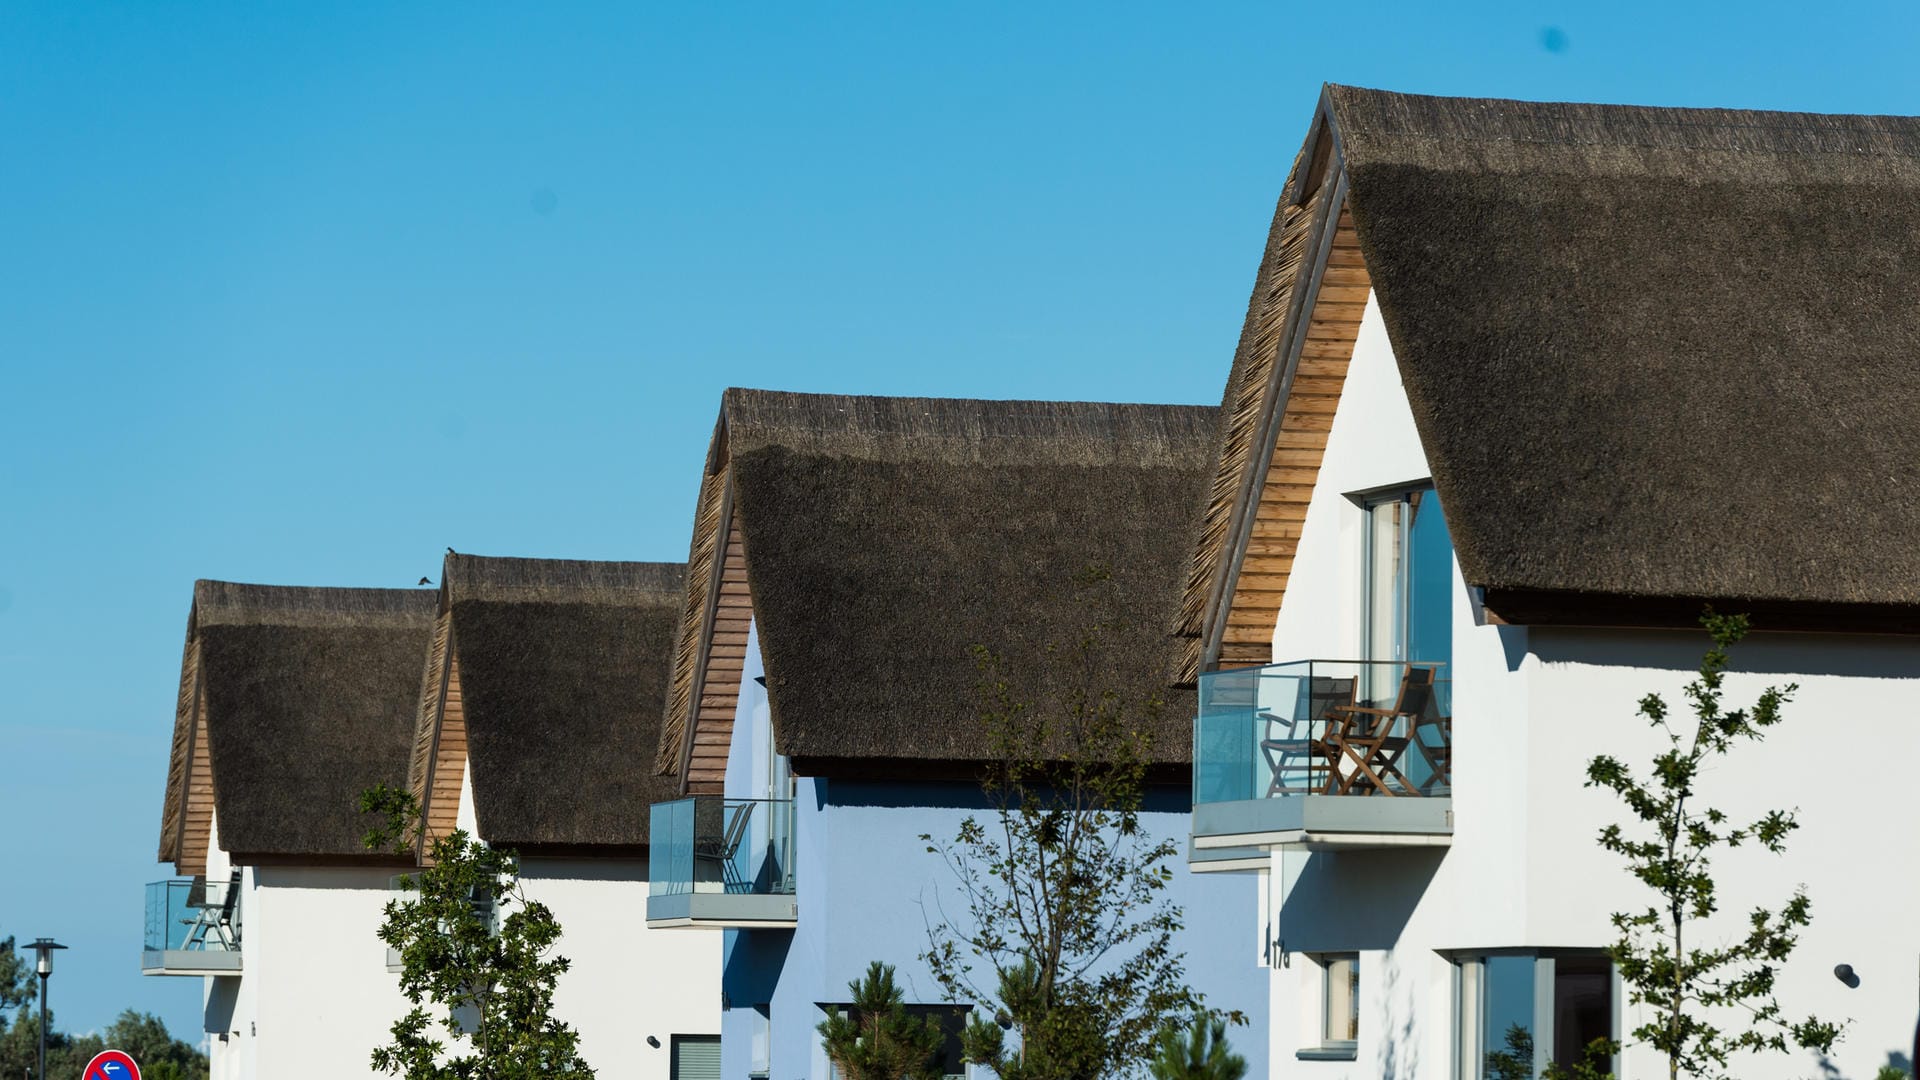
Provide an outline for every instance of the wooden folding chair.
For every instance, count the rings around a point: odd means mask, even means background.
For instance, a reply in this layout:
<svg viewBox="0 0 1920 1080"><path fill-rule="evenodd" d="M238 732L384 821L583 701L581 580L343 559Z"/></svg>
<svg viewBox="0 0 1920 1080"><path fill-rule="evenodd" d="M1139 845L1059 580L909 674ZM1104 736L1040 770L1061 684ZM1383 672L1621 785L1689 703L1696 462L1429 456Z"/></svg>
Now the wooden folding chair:
<svg viewBox="0 0 1920 1080"><path fill-rule="evenodd" d="M1340 706L1329 711L1334 722L1320 750L1328 759L1329 779L1326 794L1349 795L1364 787L1363 793L1378 793L1390 796L1417 793L1417 788L1397 767L1412 741L1413 727L1427 711L1433 696L1435 668L1408 665L1393 707L1386 709L1357 705ZM1405 717L1405 734L1397 734ZM1390 781L1399 784L1398 792Z"/></svg>

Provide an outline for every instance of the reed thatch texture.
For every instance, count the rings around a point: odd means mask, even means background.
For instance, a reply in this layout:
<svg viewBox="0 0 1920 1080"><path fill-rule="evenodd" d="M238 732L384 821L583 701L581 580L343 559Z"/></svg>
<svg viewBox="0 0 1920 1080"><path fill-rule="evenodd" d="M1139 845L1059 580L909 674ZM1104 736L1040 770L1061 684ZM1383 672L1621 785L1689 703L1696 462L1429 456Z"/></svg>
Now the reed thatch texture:
<svg viewBox="0 0 1920 1080"><path fill-rule="evenodd" d="M1332 187L1324 183L1307 201L1297 203L1290 195L1314 148L1310 142L1297 156L1277 206L1226 385L1212 473L1203 520L1183 593L1179 631L1182 637L1179 678L1184 685L1192 683L1200 669L1208 618L1226 616L1213 606L1218 597L1230 591L1226 567L1240 520L1258 500L1255 478L1262 456L1265 422L1279 381L1279 351L1301 269L1307 258L1313 226Z"/></svg>
<svg viewBox="0 0 1920 1080"><path fill-rule="evenodd" d="M778 748L804 773L931 763L966 764L986 759L972 646L983 645L1002 655L1008 681L1037 707L1056 709L1075 684L1116 692L1129 700L1168 699L1155 734L1158 760L1183 763L1189 756L1191 696L1171 692L1180 593L1201 512L1219 410L1206 407L848 397L735 390L725 394L719 434L742 536ZM1097 621L1116 625L1086 671L1068 671L1046 648L1070 643ZM1091 565L1111 571L1108 585L1082 591L1074 582ZM667 734L690 737L685 720Z"/></svg>
<svg viewBox="0 0 1920 1080"><path fill-rule="evenodd" d="M1490 591L1583 593L1638 598L1694 598L1741 604L1916 604L1920 554L1910 542L1920 464L1920 126L1920 119L1428 98L1332 86L1326 94L1344 149L1353 218L1467 582Z"/></svg>
<svg viewBox="0 0 1920 1080"><path fill-rule="evenodd" d="M196 815L189 777L206 774L222 848L242 858L281 856L355 858L367 856L361 842L366 827L355 803L360 792L377 784L404 782L420 668L435 608L431 591L275 587L200 580L196 583L185 654L194 670L183 672L162 834L161 858L183 861L190 855L182 822ZM194 729L203 716L204 746Z"/></svg>
<svg viewBox="0 0 1920 1080"><path fill-rule="evenodd" d="M657 776L649 766L657 747L686 576L683 564L447 556L441 595L450 631L448 650L457 672L474 809L481 838L501 846L635 849L646 845L650 803L675 795L675 778ZM438 724L439 717L431 695L422 712L422 726Z"/></svg>

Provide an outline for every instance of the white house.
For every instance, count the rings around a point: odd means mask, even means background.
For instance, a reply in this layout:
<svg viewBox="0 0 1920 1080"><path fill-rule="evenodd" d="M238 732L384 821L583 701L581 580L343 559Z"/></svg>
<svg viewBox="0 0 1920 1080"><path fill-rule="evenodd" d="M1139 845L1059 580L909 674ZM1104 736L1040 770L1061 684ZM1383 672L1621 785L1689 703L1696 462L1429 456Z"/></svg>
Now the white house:
<svg viewBox="0 0 1920 1080"><path fill-rule="evenodd" d="M564 932L555 950L571 962L556 988L554 1014L580 1031L580 1055L603 1075L682 1080L717 1076L721 1008L720 943L716 936L679 934L647 928L649 805L677 788L677 780L647 769L657 746L684 592L685 565L447 555L408 778L434 837L458 827L492 845L519 853L523 894L550 907Z"/></svg>
<svg viewBox="0 0 1920 1080"><path fill-rule="evenodd" d="M1201 407L791 394L727 390L703 478L674 683L657 765L685 794L655 806L650 932L725 942L722 1065L726 1080L832 1080L817 1025L873 960L893 965L907 1004L947 1025L946 1073L962 1073L956 1034L974 1000L951 1001L923 963L932 923L968 920L955 880L921 835L950 840L966 818L994 813L979 784L997 758L983 718L976 645L994 651L1012 696L1062 723L1071 694L1114 692L1154 740L1140 838L1184 839L1189 809L1192 691L1172 691L1176 643L1170 636L1211 466L1217 410ZM1167 894L1185 909L1185 926L1172 945L1186 955L1186 981L1213 1006L1250 1015L1230 1038L1264 1072L1267 982L1251 940L1236 946L1238 926L1211 913L1254 906L1258 883L1231 875L1199 875L1177 866ZM1083 658L1073 646L1098 623L1106 629ZM1090 566L1106 568L1106 581L1084 583Z"/></svg>
<svg viewBox="0 0 1920 1080"><path fill-rule="evenodd" d="M434 618L433 593L422 590L289 588L197 581L186 638L159 853L182 877L148 886L143 972L204 979L205 1028L214 1080L365 1075L373 1047L405 1009L376 933L399 861L365 851L357 795L374 784L404 784L419 695L420 674Z"/></svg>
<svg viewBox="0 0 1920 1080"><path fill-rule="evenodd" d="M1225 396L1225 441L1183 615L1200 692L1194 850L1264 879L1262 908L1240 913L1272 967L1271 1076L1480 1078L1513 1024L1530 1030L1537 1069L1599 1034L1625 1038L1641 1022L1601 950L1615 940L1608 916L1653 900L1595 840L1623 812L1610 795L1584 786L1586 762L1605 752L1643 769L1661 744L1635 707L1655 690L1686 715L1680 692L1709 642L1696 623L1704 606L1750 615L1756 632L1733 652L1728 703L1749 705L1764 686L1798 684L1782 726L1711 770L1698 795L1740 818L1791 807L1800 821L1784 855L1737 849L1716 862L1724 913L1698 940L1725 939L1754 905L1777 906L1804 883L1813 913L1777 988L1787 1014L1851 1022L1830 1063L1784 1056L1735 1063L1739 1077L1864 1076L1906 1059L1920 997L1920 923L1912 918L1912 842L1920 811L1905 763L1920 755L1920 588L1912 487L1920 482L1920 306L1920 120L1428 98L1328 87L1278 208ZM1354 704L1384 708L1399 743L1349 741ZM1664 1059L1631 1044L1615 1064L1622 1078L1665 1076Z"/></svg>

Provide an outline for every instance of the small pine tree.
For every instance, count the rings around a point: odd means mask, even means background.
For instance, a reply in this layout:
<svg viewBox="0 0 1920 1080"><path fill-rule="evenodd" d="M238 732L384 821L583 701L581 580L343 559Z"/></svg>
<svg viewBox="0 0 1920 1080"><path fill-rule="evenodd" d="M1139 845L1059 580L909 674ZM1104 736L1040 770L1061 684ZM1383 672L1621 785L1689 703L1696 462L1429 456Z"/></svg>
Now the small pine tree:
<svg viewBox="0 0 1920 1080"><path fill-rule="evenodd" d="M1199 1011L1187 1026L1170 1025L1162 1030L1157 1045L1157 1055L1148 1065L1153 1080L1242 1080L1248 1069L1244 1058L1231 1052L1226 1037L1226 1022Z"/></svg>
<svg viewBox="0 0 1920 1080"><path fill-rule="evenodd" d="M818 1025L829 1058L842 1080L939 1080L942 1033L932 1017L911 1017L906 1008L903 995L894 982L894 967L876 961L871 963L864 979L848 983L852 998L851 1015L829 1006L827 1019Z"/></svg>

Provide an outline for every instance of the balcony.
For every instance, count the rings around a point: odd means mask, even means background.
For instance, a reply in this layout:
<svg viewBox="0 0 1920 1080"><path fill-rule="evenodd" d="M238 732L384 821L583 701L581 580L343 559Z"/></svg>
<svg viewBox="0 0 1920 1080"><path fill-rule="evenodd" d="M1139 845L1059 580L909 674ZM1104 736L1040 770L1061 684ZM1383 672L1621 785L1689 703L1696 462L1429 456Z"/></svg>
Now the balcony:
<svg viewBox="0 0 1920 1080"><path fill-rule="evenodd" d="M1311 660L1202 674L1195 727L1191 861L1194 869L1241 869L1263 864L1265 851L1276 848L1318 851L1444 846L1451 842L1452 688L1440 664Z"/></svg>
<svg viewBox="0 0 1920 1080"><path fill-rule="evenodd" d="M203 877L170 879L151 883L146 887L145 932L142 966L143 975L215 976L239 974L242 966L239 874L235 874L226 881L209 882Z"/></svg>
<svg viewBox="0 0 1920 1080"><path fill-rule="evenodd" d="M647 925L651 928L680 927L729 928L791 928L798 923L794 881L794 803L790 800L729 799L716 796L697 796L651 807Z"/></svg>

